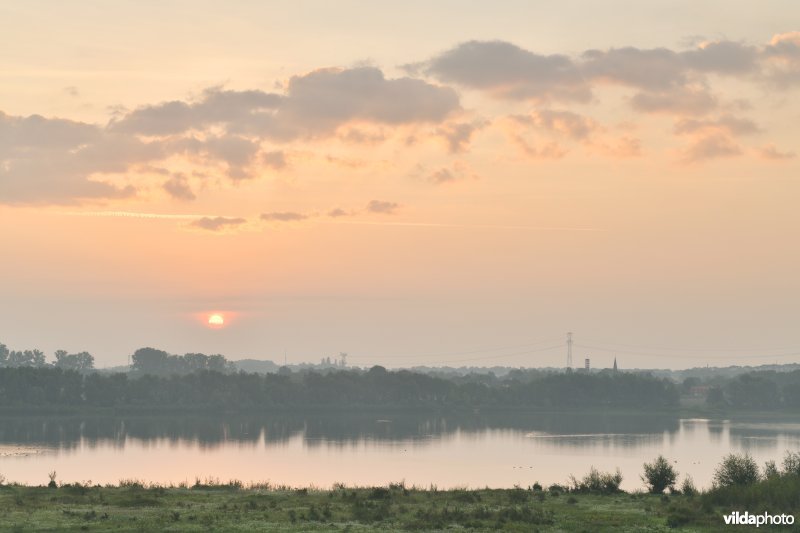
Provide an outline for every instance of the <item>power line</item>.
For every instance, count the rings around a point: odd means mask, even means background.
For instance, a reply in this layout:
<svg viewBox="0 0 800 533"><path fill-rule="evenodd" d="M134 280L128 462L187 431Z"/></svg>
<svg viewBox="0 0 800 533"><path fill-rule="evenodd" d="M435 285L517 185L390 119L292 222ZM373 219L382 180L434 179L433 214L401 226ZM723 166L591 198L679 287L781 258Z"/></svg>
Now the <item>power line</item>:
<svg viewBox="0 0 800 533"><path fill-rule="evenodd" d="M501 347L485 348L465 351L445 352L422 354L401 354L385 355L377 357L372 355L352 356L349 357L356 358L381 359L388 358L414 358L431 357L457 355L467 355L477 353L489 352L520 348L555 342L557 338L550 338L524 344Z"/></svg>
<svg viewBox="0 0 800 533"><path fill-rule="evenodd" d="M599 350L605 352L622 353L647 357L663 357L668 358L699 359L699 357L691 355L659 353L648 353L645 351L634 351L615 348L608 348L600 346L575 343L575 346L587 349ZM711 356L705 355L701 358L710 359L738 359L761 358L777 358L795 356L800 355L800 351L794 352L778 354L760 354L738 355L715 355Z"/></svg>
<svg viewBox="0 0 800 533"><path fill-rule="evenodd" d="M600 341L592 339L584 339L589 343L602 345L619 346L649 351L679 351L702 352L722 352L726 351L747 352L782 351L795 350L795 347L781 348L703 348L681 347L649 347L638 345Z"/></svg>
<svg viewBox="0 0 800 533"><path fill-rule="evenodd" d="M523 355L557 349L563 349L563 344L559 344L555 345L532 350L526 350L526 351L500 355L486 356L474 358L454 360L442 361L437 361L436 364L446 363L461 362L478 360L495 359L506 357L514 356Z"/></svg>

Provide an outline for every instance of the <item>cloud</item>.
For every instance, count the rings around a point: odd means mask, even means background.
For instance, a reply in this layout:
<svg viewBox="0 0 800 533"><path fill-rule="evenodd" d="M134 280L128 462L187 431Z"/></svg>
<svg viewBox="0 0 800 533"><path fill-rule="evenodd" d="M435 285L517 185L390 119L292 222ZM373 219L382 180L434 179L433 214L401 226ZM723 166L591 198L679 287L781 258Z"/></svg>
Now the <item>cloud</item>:
<svg viewBox="0 0 800 533"><path fill-rule="evenodd" d="M677 122L674 129L676 134L691 134L701 132L711 132L715 131L720 132L727 133L731 135L742 135L756 133L760 130L756 123L748 119L743 119L727 114L716 120L683 119Z"/></svg>
<svg viewBox="0 0 800 533"><path fill-rule="evenodd" d="M588 79L598 82L628 86L648 90L662 90L683 84L686 80L686 67L679 54L665 48L645 49L640 49L633 47L624 47L605 50L590 50L583 53L582 57L583 61L581 71Z"/></svg>
<svg viewBox="0 0 800 533"><path fill-rule="evenodd" d="M733 41L703 41L694 49L680 53L687 67L699 72L724 74L733 75L754 73L758 68L758 60L759 52L756 47Z"/></svg>
<svg viewBox="0 0 800 533"><path fill-rule="evenodd" d="M442 81L476 89L481 89L501 98L521 100L529 99L544 100L588 101L591 96L590 88L571 59L563 55L540 55L504 41L469 41L439 55L420 65L423 72Z"/></svg>
<svg viewBox="0 0 800 533"><path fill-rule="evenodd" d="M641 140L628 136L623 136L617 139L596 141L592 146L602 154L611 157L625 159L641 156Z"/></svg>
<svg viewBox="0 0 800 533"><path fill-rule="evenodd" d="M569 152L562 145L556 142L550 142L534 143L526 139L522 135L515 133L510 134L512 140L521 150L528 157L534 159L561 159Z"/></svg>
<svg viewBox="0 0 800 533"><path fill-rule="evenodd" d="M535 111L529 115L518 115L510 118L524 125L530 125L540 129L559 134L574 140L585 140L594 132L600 128L594 120L569 111L544 109L544 110Z"/></svg>
<svg viewBox="0 0 800 533"><path fill-rule="evenodd" d="M395 202L375 200L371 200L366 207L367 211L372 213L389 214L394 214L400 206Z"/></svg>
<svg viewBox="0 0 800 533"><path fill-rule="evenodd" d="M468 179L478 179L478 176L470 169L468 165L460 161L456 161L448 167L441 167L429 174L426 178L427 181L437 185L447 184Z"/></svg>
<svg viewBox="0 0 800 533"><path fill-rule="evenodd" d="M466 151L474 133L485 127L489 122L479 120L471 123L448 123L436 129L436 134L444 138L447 143L450 153L460 153Z"/></svg>
<svg viewBox="0 0 800 533"><path fill-rule="evenodd" d="M210 231L219 231L239 226L242 224L246 223L246 219L242 218L232 218L219 216L217 217L204 217L196 220L190 223L191 226Z"/></svg>
<svg viewBox="0 0 800 533"><path fill-rule="evenodd" d="M774 35L762 53L766 66L768 79L775 85L782 88L789 88L800 82L800 32L795 31Z"/></svg>
<svg viewBox="0 0 800 533"><path fill-rule="evenodd" d="M376 144L385 140L386 136L383 131L369 131L363 128L349 128L338 136L340 139L346 142L361 144Z"/></svg>
<svg viewBox="0 0 800 533"><path fill-rule="evenodd" d="M181 200L195 200L196 196L190 187L186 176L180 173L176 173L163 183L163 189L173 198Z"/></svg>
<svg viewBox="0 0 800 533"><path fill-rule="evenodd" d="M356 213L346 211L340 208L335 208L327 212L327 216L330 217L335 218L348 216L352 216Z"/></svg>
<svg viewBox="0 0 800 533"><path fill-rule="evenodd" d="M601 50L591 49L575 56L559 55L543 55L504 41L471 41L460 44L423 62L406 66L407 71L425 74L445 82L485 92L495 97L514 100L588 102L595 88L601 85L612 85L635 89L636 93L630 102L636 110L647 112L668 112L689 113L704 112L718 104L706 86L709 74L748 78L757 78L766 58L790 67L783 69L784 79L800 78L800 33L777 35L765 49L730 40L702 41L690 49L677 51L666 48L639 48L631 46Z"/></svg>
<svg viewBox="0 0 800 533"><path fill-rule="evenodd" d="M662 113L682 115L704 115L716 109L719 103L716 97L703 88L690 88L683 87L664 91L640 92L634 95L630 101L633 108L639 111L649 113Z"/></svg>
<svg viewBox="0 0 800 533"><path fill-rule="evenodd" d="M86 123L62 119L49 119L39 115L33 115L26 117L10 116L0 111L0 158L23 158L39 150L76 149L85 144L97 141L102 135L102 130L96 126Z"/></svg>
<svg viewBox="0 0 800 533"><path fill-rule="evenodd" d="M766 145L759 150L759 156L763 159L776 161L783 160L792 159L796 157L796 152L787 152L778 150L774 145Z"/></svg>
<svg viewBox="0 0 800 533"><path fill-rule="evenodd" d="M260 219L264 221L291 222L304 220L309 217L305 214L294 212L271 212L267 213L260 214Z"/></svg>
<svg viewBox="0 0 800 533"><path fill-rule="evenodd" d="M229 179L236 180L253 177L255 162L278 169L287 165L284 153L278 150L262 152L263 142L283 143L299 139L322 138L337 134L337 130L352 123L391 126L421 123L439 124L461 107L454 89L406 77L389 79L374 66L346 69L323 69L290 78L282 94L257 90L235 91L212 87L202 92L198 98L188 101L177 100L142 106L132 111L120 107L106 126L39 116L15 117L0 113L0 203L78 203L88 200L105 200L133 196L139 187L127 173L136 166L165 160L175 156L186 157L204 165L222 165ZM177 198L190 198L190 193L179 179L164 183L165 190ZM358 135L351 129L350 136L354 140ZM114 179L129 183L116 184Z"/></svg>
<svg viewBox="0 0 800 533"><path fill-rule="evenodd" d="M439 122L460 108L458 96L452 89L431 84L419 79L405 78L388 79L374 66L346 69L321 69L290 78L283 94L258 91L233 91L210 87L197 102L174 101L140 108L113 122L110 127L116 130L144 135L172 135L193 130L203 130L213 125L225 127L229 133L281 141L330 136L341 126L353 121L364 121L378 124L395 125L423 122Z"/></svg>
<svg viewBox="0 0 800 533"><path fill-rule="evenodd" d="M262 154L261 158L261 162L267 166L277 170L284 169L287 165L287 159L285 153L282 151L270 151Z"/></svg>
<svg viewBox="0 0 800 533"><path fill-rule="evenodd" d="M637 139L627 135L617 138L609 135L607 130L592 118L566 110L541 109L526 115L512 115L504 122L506 133L514 144L518 146L527 157L534 159L558 159L564 157L569 152L564 143L573 142L580 143L586 150L606 156L617 158L629 158L639 156L641 152L641 142Z"/></svg>
<svg viewBox="0 0 800 533"><path fill-rule="evenodd" d="M260 148L259 143L244 137L236 135L225 134L217 136L210 136L203 140L192 137L184 139L168 144L176 153L181 151L214 161L226 163L228 177L234 180L252 177L247 168L254 160Z"/></svg>
<svg viewBox="0 0 800 533"><path fill-rule="evenodd" d="M67 204L88 200L132 197L137 192L134 186L103 181L103 174L124 172L131 165L146 162L161 155L161 148L147 144L127 136L111 134L97 126L63 119L50 119L35 115L27 117L15 117L0 113L0 202L36 204L46 203Z"/></svg>
<svg viewBox="0 0 800 533"><path fill-rule="evenodd" d="M742 149L732 138L724 134L717 133L701 138L692 144L684 153L684 162L698 162L711 159L726 158L737 156L742 154Z"/></svg>
<svg viewBox="0 0 800 533"><path fill-rule="evenodd" d="M732 41L701 42L695 49L679 52L664 48L642 49L633 47L613 48L605 51L591 50L584 53L582 57L584 61L581 68L585 76L596 81L617 84L657 92L685 86L693 81L699 75L712 73L733 75L753 73L756 69L758 53L756 48Z"/></svg>

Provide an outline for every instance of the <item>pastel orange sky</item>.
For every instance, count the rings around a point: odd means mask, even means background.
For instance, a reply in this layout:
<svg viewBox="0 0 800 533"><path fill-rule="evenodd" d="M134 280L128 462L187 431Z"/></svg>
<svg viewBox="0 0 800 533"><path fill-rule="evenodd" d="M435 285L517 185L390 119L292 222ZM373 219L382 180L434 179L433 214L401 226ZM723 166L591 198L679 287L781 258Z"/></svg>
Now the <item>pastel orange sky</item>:
<svg viewBox="0 0 800 533"><path fill-rule="evenodd" d="M99 366L118 365L138 347L267 359L297 363L348 352L352 364L562 366L564 333L574 331L577 361L589 356L595 366L655 367L793 362L800 358L800 233L798 141L800 118L800 8L796 2L506 2L502 3L242 2L32 2L0 3L0 330L0 341L15 349L91 351ZM208 328L210 313L225 315L225 327Z"/></svg>

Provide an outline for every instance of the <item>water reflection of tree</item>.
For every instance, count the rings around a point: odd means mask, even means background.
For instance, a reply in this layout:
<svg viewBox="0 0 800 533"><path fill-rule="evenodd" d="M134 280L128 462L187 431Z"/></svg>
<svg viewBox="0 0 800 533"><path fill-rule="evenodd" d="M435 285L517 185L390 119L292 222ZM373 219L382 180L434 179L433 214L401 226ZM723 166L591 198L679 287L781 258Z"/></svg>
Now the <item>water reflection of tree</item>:
<svg viewBox="0 0 800 533"><path fill-rule="evenodd" d="M301 436L309 446L326 445L351 445L367 441L387 443L400 440L422 442L435 438L452 436L459 432L463 435L477 435L488 430L506 430L514 432L559 435L566 439L576 435L595 435L601 440L610 435L627 436L617 439L621 445L638 446L643 439L660 438L665 432L673 435L679 428L678 418L638 415L603 415L577 413L511 414L452 414L435 416L398 412L388 415L339 415L333 414L254 416L228 416L155 417L133 416L111 417L0 417L0 444L31 444L70 450L78 445L123 447L128 441L134 440L146 445L161 441L172 444L193 443L204 448L212 448L228 443L250 446L258 445L262 440L268 445L286 443L294 437Z"/></svg>

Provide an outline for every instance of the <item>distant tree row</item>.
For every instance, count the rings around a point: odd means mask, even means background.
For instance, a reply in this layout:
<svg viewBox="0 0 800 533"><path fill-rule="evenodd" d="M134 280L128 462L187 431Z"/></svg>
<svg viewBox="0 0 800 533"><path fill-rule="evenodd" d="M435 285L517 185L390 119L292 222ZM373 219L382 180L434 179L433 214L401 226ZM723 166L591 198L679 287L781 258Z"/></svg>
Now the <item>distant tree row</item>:
<svg viewBox="0 0 800 533"><path fill-rule="evenodd" d="M171 355L164 351L148 347L139 349L133 354L131 372L137 375L144 375L148 374L161 376L178 375L184 375L201 371L234 372L236 367L222 355L207 355L200 353L188 353L184 355Z"/></svg>
<svg viewBox="0 0 800 533"><path fill-rule="evenodd" d="M94 369L94 359L92 355L87 352L82 352L74 354L70 354L64 350L57 350L54 355L55 359L52 363L47 363L45 354L41 351L36 349L15 351L16 350L9 350L5 344L0 343L0 368L19 368L23 367L42 368L49 366L65 370L72 370L80 372L86 372Z"/></svg>
<svg viewBox="0 0 800 533"><path fill-rule="evenodd" d="M200 353L188 353L184 355L171 355L164 351L151 348L141 348L132 355L131 373L135 375L143 375L148 374L166 376L178 374L183 375L200 371L235 372L235 366L222 355L207 355ZM69 353L65 350L56 350L53 362L48 362L44 353L38 349L28 350L9 350L5 344L0 343L0 368L43 368L52 367L64 370L72 370L83 373L94 370L94 358L89 352Z"/></svg>
<svg viewBox="0 0 800 533"><path fill-rule="evenodd" d="M358 408L379 406L400 408L435 407L543 407L547 408L608 406L634 408L675 406L678 399L677 387L667 380L646 375L628 374L591 375L578 373L546 376L532 383L509 382L497 387L476 383L460 383L408 371L388 371L382 367L374 367L368 371L344 370L324 374L313 372L300 373L282 372L264 375L203 370L185 374L176 373L170 376L89 373L85 375L56 368L0 368L0 404L8 406L59 405L121 407L126 406L228 409L303 408L337 407Z"/></svg>
<svg viewBox="0 0 800 533"><path fill-rule="evenodd" d="M753 372L741 375L720 384L711 387L707 394L707 404L716 407L731 407L739 409L766 410L783 407L790 408L800 408L800 369L790 372Z"/></svg>

